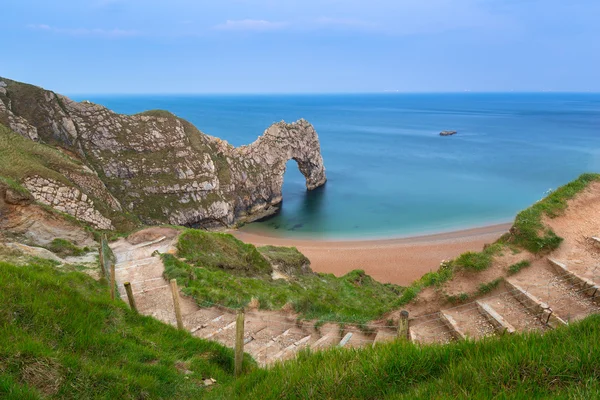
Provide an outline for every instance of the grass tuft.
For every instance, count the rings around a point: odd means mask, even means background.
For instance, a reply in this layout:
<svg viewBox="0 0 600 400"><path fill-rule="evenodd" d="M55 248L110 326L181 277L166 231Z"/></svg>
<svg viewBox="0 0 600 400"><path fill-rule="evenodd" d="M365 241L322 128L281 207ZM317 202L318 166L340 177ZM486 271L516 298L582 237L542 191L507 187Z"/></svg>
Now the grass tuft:
<svg viewBox="0 0 600 400"><path fill-rule="evenodd" d="M81 256L85 254L89 251L89 248L80 248L75 245L70 241L66 239L57 238L47 245L46 248L57 255L62 258L70 256Z"/></svg>
<svg viewBox="0 0 600 400"><path fill-rule="evenodd" d="M487 283L483 283L479 285L478 290L478 294L485 294L489 293L498 287L499 285L503 280L503 278L499 278Z"/></svg>
<svg viewBox="0 0 600 400"><path fill-rule="evenodd" d="M495 244L488 246L481 252L467 252L461 255L452 262L452 263L455 268L473 271L482 271L487 269L492 265L493 257L496 255L501 253L503 249L503 245L500 243L495 243Z"/></svg>
<svg viewBox="0 0 600 400"><path fill-rule="evenodd" d="M530 261L526 260L524 260L517 263L511 265L508 269L508 273L509 275L513 275L517 273L522 269L530 266L531 265Z"/></svg>

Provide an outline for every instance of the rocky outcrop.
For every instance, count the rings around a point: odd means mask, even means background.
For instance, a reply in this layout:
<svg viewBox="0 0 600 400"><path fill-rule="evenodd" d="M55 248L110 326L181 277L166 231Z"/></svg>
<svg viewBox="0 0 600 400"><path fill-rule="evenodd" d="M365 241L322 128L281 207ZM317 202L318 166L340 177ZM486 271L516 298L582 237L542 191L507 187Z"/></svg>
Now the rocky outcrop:
<svg viewBox="0 0 600 400"><path fill-rule="evenodd" d="M440 136L451 136L457 134L457 131L448 130L440 132Z"/></svg>
<svg viewBox="0 0 600 400"><path fill-rule="evenodd" d="M112 222L101 214L94 206L93 202L86 194L81 192L77 188L64 185L59 182L37 176L26 178L23 183L35 200L52 207L58 211L66 213L99 229L110 230L114 229Z"/></svg>
<svg viewBox="0 0 600 400"><path fill-rule="evenodd" d="M0 180L0 242L11 242L18 241L41 246L45 246L57 238L67 239L81 247L96 245L92 235L79 224L64 217L58 213L50 211L35 203L32 195L22 190L17 190L8 186Z"/></svg>
<svg viewBox="0 0 600 400"><path fill-rule="evenodd" d="M282 199L283 175L288 161L294 159L306 179L306 188L310 190L324 184L326 179L318 136L312 125L303 120L289 124L282 122L272 125L252 144L236 148L222 140L203 134L190 123L164 111L153 111L130 116L117 114L101 106L87 102L78 103L49 91L0 78L4 84L0 93L0 121L25 137L60 146L75 152L97 173L116 200L112 207L121 206L147 223L167 222L173 224L196 226L229 226L274 212Z"/></svg>

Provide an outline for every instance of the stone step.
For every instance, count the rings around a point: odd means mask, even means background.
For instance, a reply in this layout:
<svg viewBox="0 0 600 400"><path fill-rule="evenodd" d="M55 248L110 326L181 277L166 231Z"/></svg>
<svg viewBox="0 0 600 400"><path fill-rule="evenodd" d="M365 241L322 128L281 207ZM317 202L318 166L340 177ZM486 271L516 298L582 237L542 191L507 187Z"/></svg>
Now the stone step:
<svg viewBox="0 0 600 400"><path fill-rule="evenodd" d="M514 281L508 279L505 280L505 284L515 298L541 320L544 324L553 328L566 325L567 323L557 315L553 311L548 304L542 301L529 291L525 290Z"/></svg>
<svg viewBox="0 0 600 400"><path fill-rule="evenodd" d="M318 350L333 346L338 343L339 343L340 339L336 334L332 333L328 333L320 338L316 341L310 345L311 350Z"/></svg>
<svg viewBox="0 0 600 400"><path fill-rule="evenodd" d="M214 307L210 308L202 308L187 314L183 314L183 321L185 326L189 329L192 334L205 328L208 327L212 320L224 314L222 311Z"/></svg>
<svg viewBox="0 0 600 400"><path fill-rule="evenodd" d="M381 330L378 330L373 341L373 346L374 346L379 343L384 343L394 341L397 337L397 333L395 332L391 332L383 329L379 329Z"/></svg>
<svg viewBox="0 0 600 400"><path fill-rule="evenodd" d="M465 332L460 328L452 316L447 313L443 310L440 310L439 314L442 321L448 328L455 338L459 340L464 340L467 336Z"/></svg>
<svg viewBox="0 0 600 400"><path fill-rule="evenodd" d="M489 305L495 312L503 317L505 321L511 325L517 331L525 332L534 331L542 332L548 329L546 325L542 323L540 319L525 306L514 297L509 291L496 296L480 299L479 301L483 304Z"/></svg>
<svg viewBox="0 0 600 400"><path fill-rule="evenodd" d="M236 321L234 321L223 327L219 328L215 331L209 334L204 337L206 339L210 339L222 332L225 331L229 330L235 327L236 325Z"/></svg>
<svg viewBox="0 0 600 400"><path fill-rule="evenodd" d="M476 301L477 306L481 314L487 318L490 323L494 326L498 333L503 334L512 334L516 331L514 327L499 314L495 311L493 307L480 301Z"/></svg>
<svg viewBox="0 0 600 400"><path fill-rule="evenodd" d="M304 337L285 348L278 353L274 355L272 359L273 361L280 360L287 358L293 355L299 350L308 346L308 343L312 336L313 335L309 335Z"/></svg>
<svg viewBox="0 0 600 400"><path fill-rule="evenodd" d="M469 304L442 311L447 315L452 318L456 325L456 330L461 337L473 339L478 339L487 336L492 336L496 334L496 330L492 324L488 320L478 309L476 305L472 304Z"/></svg>
<svg viewBox="0 0 600 400"><path fill-rule="evenodd" d="M279 353L284 347L280 341L284 339L290 335L291 329L287 329L278 335L267 340L262 339L259 341L255 341L250 343L247 352L251 354L259 364L266 365L272 361L273 356Z"/></svg>
<svg viewBox="0 0 600 400"><path fill-rule="evenodd" d="M162 236L162 237L152 241L141 243L132 247L131 249L136 249L146 247L155 244L159 243L165 239L166 239L166 236Z"/></svg>
<svg viewBox="0 0 600 400"><path fill-rule="evenodd" d="M135 268L151 264L158 261L160 262L160 259L159 259L155 257L146 257L148 258L144 258L136 260L130 261L126 261L115 264L115 272L120 270L124 270L128 269Z"/></svg>
<svg viewBox="0 0 600 400"><path fill-rule="evenodd" d="M445 322L442 321L442 318L438 312L430 317L422 319L418 317L410 320L409 327L409 334L411 341L422 344L433 343L449 343L456 340L455 336L449 329Z"/></svg>
<svg viewBox="0 0 600 400"><path fill-rule="evenodd" d="M233 314L226 313L214 318L203 328L195 332L195 335L201 337L205 339L210 339L224 330L232 329L235 325L236 316L237 315Z"/></svg>
<svg viewBox="0 0 600 400"><path fill-rule="evenodd" d="M581 293L591 298L596 302L600 302L600 293L598 293L599 286L594 282L586 278L580 276L574 272L568 269L566 265L555 260L551 258L548 258L550 265L554 267L556 271L559 275L569 277L568 281L574 284L578 288Z"/></svg>
<svg viewBox="0 0 600 400"><path fill-rule="evenodd" d="M577 321L582 319L591 314L600 312L600 306L578 286L572 275L562 272L558 272L558 266L549 264L544 264L542 269L522 271L522 273L509 280L523 288L540 301L548 305L554 316L558 316L563 321L557 321L550 315L549 324L554 327L562 325L563 322Z"/></svg>
<svg viewBox="0 0 600 400"><path fill-rule="evenodd" d="M339 343L338 346L339 347L343 347L349 342L353 335L353 333L352 332L348 332L342 339Z"/></svg>

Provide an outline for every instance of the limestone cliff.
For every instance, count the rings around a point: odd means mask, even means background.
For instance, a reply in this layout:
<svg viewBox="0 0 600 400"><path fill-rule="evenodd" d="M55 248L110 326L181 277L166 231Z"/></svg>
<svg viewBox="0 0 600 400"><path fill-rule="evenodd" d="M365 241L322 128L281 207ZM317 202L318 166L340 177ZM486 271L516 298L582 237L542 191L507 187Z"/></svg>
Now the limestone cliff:
<svg viewBox="0 0 600 400"><path fill-rule="evenodd" d="M287 161L294 159L305 177L307 189L311 190L324 184L326 179L318 136L312 125L303 120L289 124L282 122L272 125L252 144L236 148L224 141L202 133L190 123L165 111L151 111L135 115L119 115L101 106L87 102L77 103L59 94L36 87L0 78L0 122L26 138L58 146L76 153L87 166L96 172L116 200L111 207L121 207L148 223L167 222L173 224L197 226L229 226L271 213L282 199L282 183ZM30 182L43 183L38 177L28 177ZM79 206L84 207L86 202L78 193Z"/></svg>

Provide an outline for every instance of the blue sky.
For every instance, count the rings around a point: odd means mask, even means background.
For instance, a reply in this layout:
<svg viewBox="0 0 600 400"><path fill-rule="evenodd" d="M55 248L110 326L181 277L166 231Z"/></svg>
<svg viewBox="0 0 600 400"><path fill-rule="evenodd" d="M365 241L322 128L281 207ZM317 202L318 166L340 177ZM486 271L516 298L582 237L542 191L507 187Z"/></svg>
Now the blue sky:
<svg viewBox="0 0 600 400"><path fill-rule="evenodd" d="M600 0L221 0L217 1L193 0L5 0L2 10L3 33L0 37L0 76L33 83L64 93L230 93L375 92L397 90L402 92L471 91L600 91Z"/></svg>

